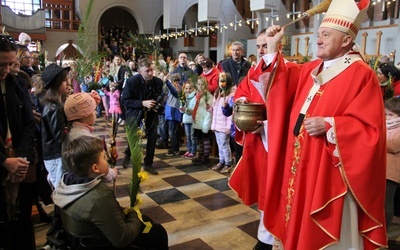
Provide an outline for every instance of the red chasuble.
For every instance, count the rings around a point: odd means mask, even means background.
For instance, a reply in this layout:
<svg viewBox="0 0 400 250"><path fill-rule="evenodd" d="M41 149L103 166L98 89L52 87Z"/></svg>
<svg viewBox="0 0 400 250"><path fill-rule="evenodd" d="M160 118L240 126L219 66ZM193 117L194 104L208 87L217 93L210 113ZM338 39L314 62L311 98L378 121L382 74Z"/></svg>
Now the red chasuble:
<svg viewBox="0 0 400 250"><path fill-rule="evenodd" d="M320 87L305 115L306 117L332 117L333 124L326 122L327 132L331 127L335 132L337 144L329 143L326 134L311 138L302 126L297 137L293 132L301 108L314 84L310 74L322 61L319 60L303 65L299 80L299 85L291 114L285 167L273 164L267 168L267 182L263 205L266 228L282 241L285 249L320 249L339 241L344 197L348 191L354 196L358 209L358 230L363 239L364 249L375 249L386 244L386 237L384 217L386 142L385 117L379 84L374 72L362 61L355 62L340 74ZM278 71L277 75L286 73Z"/></svg>
<svg viewBox="0 0 400 250"><path fill-rule="evenodd" d="M262 59L257 66L250 68L247 76L239 85L234 98L246 97L249 103L265 103L266 107L266 115L268 122L268 153L265 149L261 137L260 133L244 133L237 130L235 139L243 146L243 152L242 156L230 178L229 183L230 187L236 192L246 205L250 205L264 201L264 192L267 174L263 172L271 163L283 167L286 142L286 138L288 127L289 111L294 97L298 76L288 80L289 75L295 76L299 70L299 65L291 63L286 63L281 55L277 61L272 63L286 73L275 77L269 87L266 103L252 82L260 82L260 75L271 72L274 67L268 67ZM279 84L274 83L278 79ZM261 83L267 84L265 81ZM296 81L291 80L296 79Z"/></svg>

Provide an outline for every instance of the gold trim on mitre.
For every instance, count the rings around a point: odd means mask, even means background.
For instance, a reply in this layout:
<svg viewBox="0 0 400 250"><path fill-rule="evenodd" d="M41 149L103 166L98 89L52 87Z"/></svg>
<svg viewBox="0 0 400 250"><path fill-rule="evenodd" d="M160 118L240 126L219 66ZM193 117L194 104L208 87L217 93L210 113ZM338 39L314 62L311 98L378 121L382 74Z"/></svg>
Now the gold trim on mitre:
<svg viewBox="0 0 400 250"><path fill-rule="evenodd" d="M370 0L362 0L357 3L353 0L333 0L330 5L320 26L321 27L327 27L344 32L344 33L348 34L355 40L357 34L370 2Z"/></svg>

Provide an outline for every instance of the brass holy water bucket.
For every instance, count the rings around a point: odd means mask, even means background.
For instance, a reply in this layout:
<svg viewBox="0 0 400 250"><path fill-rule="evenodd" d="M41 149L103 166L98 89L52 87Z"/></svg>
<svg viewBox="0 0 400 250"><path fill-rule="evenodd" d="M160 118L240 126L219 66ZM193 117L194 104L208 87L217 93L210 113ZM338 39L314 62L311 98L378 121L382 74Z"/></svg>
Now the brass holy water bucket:
<svg viewBox="0 0 400 250"><path fill-rule="evenodd" d="M262 125L256 122L258 121L262 121L266 119L266 115L265 104L261 103L236 103L234 106L234 110L233 119L236 126L242 131L247 132L251 132L257 129Z"/></svg>

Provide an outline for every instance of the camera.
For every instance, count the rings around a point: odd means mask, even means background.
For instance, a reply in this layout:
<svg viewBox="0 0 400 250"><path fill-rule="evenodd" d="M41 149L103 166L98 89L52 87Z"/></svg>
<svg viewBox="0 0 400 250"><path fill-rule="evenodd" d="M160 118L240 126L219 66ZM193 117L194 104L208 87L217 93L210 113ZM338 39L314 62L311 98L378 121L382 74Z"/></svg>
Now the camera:
<svg viewBox="0 0 400 250"><path fill-rule="evenodd" d="M164 94L162 94L158 96L155 101L156 102L154 108L153 106L153 111L157 112L158 113L162 113L164 111L165 107L165 103L166 101L164 97Z"/></svg>

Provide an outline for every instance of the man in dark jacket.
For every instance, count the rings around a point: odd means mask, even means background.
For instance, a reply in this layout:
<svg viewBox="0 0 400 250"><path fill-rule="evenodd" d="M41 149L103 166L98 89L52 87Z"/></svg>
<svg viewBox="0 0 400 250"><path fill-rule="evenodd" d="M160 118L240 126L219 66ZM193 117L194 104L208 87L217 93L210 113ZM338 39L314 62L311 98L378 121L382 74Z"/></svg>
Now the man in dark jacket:
<svg viewBox="0 0 400 250"><path fill-rule="evenodd" d="M1 180L0 191L0 249L35 249L35 241L33 227L30 217L34 195L34 183L24 183L23 180L28 172L29 162L34 162L35 158L34 144L35 128L33 117L32 106L28 91L27 86L21 86L14 77L9 73L11 68L17 60L16 52L16 48L5 36L0 36L0 91L1 95L0 102L0 176L8 176L9 178Z"/></svg>
<svg viewBox="0 0 400 250"><path fill-rule="evenodd" d="M232 43L231 50L231 57L228 58L224 60L219 63L218 68L221 72L223 71L228 73L232 76L233 80L233 84L237 86L240 82L240 79L246 76L249 69L250 69L251 65L247 60L243 57L244 51L243 43L239 42L240 41L236 41Z"/></svg>
<svg viewBox="0 0 400 250"><path fill-rule="evenodd" d="M178 57L178 64L174 71L171 73L176 73L180 74L180 82L179 82L182 87L183 83L187 82L187 81L191 74L192 75L194 74L192 70L192 69L189 68L187 62L188 61L187 56L185 53L180 53Z"/></svg>
<svg viewBox="0 0 400 250"><path fill-rule="evenodd" d="M139 125L143 118L146 129L147 138L146 153L144 160L144 170L155 175L159 173L152 167L157 137L157 130L158 120L157 107L160 103L157 101L162 94L162 89L163 83L161 79L153 76L154 72L154 66L151 60L147 58L145 58L139 61L139 74L133 76L128 79L122 93L121 103L126 109L126 118L128 121L130 117L134 117ZM131 155L129 145L125 151L125 157L123 161L123 167L127 168L129 164Z"/></svg>

